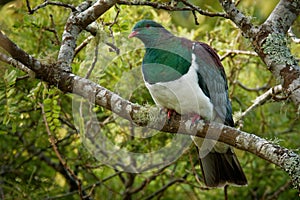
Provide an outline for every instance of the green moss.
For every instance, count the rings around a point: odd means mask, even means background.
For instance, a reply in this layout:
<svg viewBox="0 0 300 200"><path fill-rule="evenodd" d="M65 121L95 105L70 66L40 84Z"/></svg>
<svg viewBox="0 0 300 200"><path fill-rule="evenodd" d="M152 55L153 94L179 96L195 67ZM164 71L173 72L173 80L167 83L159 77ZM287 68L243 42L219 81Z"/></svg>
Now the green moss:
<svg viewBox="0 0 300 200"><path fill-rule="evenodd" d="M294 187L299 190L300 188L300 160L299 156L292 152L289 156L291 157L284 163L284 168L287 173L288 173L292 180Z"/></svg>
<svg viewBox="0 0 300 200"><path fill-rule="evenodd" d="M287 40L284 34L272 33L273 34L269 34L263 46L263 49L264 53L268 55L272 62L272 63L277 64L297 65L296 61L292 54L291 54L290 50L287 46Z"/></svg>
<svg viewBox="0 0 300 200"><path fill-rule="evenodd" d="M144 105L144 106L140 108L138 113L134 114L133 119L136 124L141 125L146 125L154 119L152 118L155 118L153 113L157 113L152 111L152 110L156 108L154 108L149 105Z"/></svg>

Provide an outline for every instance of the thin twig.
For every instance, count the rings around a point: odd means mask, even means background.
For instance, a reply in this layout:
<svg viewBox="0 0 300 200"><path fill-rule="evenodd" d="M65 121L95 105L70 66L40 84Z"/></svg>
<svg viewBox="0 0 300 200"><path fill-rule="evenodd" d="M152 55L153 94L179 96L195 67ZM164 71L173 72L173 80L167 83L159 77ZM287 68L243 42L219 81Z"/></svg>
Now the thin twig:
<svg viewBox="0 0 300 200"><path fill-rule="evenodd" d="M175 179L166 184L161 188L150 195L144 198L146 199L143 200L149 200L153 198L163 192L168 188L174 184L180 182L178 183L183 182L184 182L187 175L186 173L182 178Z"/></svg>
<svg viewBox="0 0 300 200"><path fill-rule="evenodd" d="M27 73L30 77L34 77L35 75L34 71L33 71L24 65L20 62L2 53L0 53L0 61L4 62L13 66L16 68L17 68Z"/></svg>
<svg viewBox="0 0 300 200"><path fill-rule="evenodd" d="M289 30L288 29L288 34L294 43L295 43L299 44L300 42L300 38L297 38L297 37L292 30L291 26Z"/></svg>
<svg viewBox="0 0 300 200"><path fill-rule="evenodd" d="M193 173L195 177L195 180L199 183L197 184L202 185L203 181L202 183L199 178L200 178L198 174L199 173L197 173L192 160L192 156L190 152L189 155L189 160L191 164L192 168L191 168Z"/></svg>
<svg viewBox="0 0 300 200"><path fill-rule="evenodd" d="M196 11L200 14L205 16L214 17L221 17L228 18L227 14L225 13L214 13L202 10L202 9L192 4L186 0L178 0L180 1L187 6L191 8L192 11Z"/></svg>
<svg viewBox="0 0 300 200"><path fill-rule="evenodd" d="M256 92L268 89L270 88L269 83L267 83L262 86L254 88L250 88L246 86L242 83L240 81L236 80L235 82L234 80L234 84L236 84L242 88L243 89L250 92Z"/></svg>
<svg viewBox="0 0 300 200"><path fill-rule="evenodd" d="M131 189L131 194L137 193L138 192L142 190L148 185L150 184L150 182L154 180L159 176L164 173L165 169L169 167L169 166L173 164L174 163L171 163L167 165L157 171L157 172L153 174L149 177L144 180L138 187Z"/></svg>
<svg viewBox="0 0 300 200"><path fill-rule="evenodd" d="M98 56L99 46L98 43L95 48L94 57L92 64L87 73L85 77L87 79L89 78L92 72L95 67L98 60Z"/></svg>
<svg viewBox="0 0 300 200"><path fill-rule="evenodd" d="M235 3L236 8L239 4L240 4L241 0L236 0Z"/></svg>
<svg viewBox="0 0 300 200"><path fill-rule="evenodd" d="M30 78L30 77L27 73L26 75L17 77L16 80L17 81L18 81Z"/></svg>
<svg viewBox="0 0 300 200"><path fill-rule="evenodd" d="M86 46L87 46L87 45L94 37L95 36L90 36L84 40L81 44L77 46L75 50L74 57Z"/></svg>
<svg viewBox="0 0 300 200"><path fill-rule="evenodd" d="M41 108L43 120L45 124L46 130L48 134L48 136L50 140L51 145L57 157L62 165L69 174L76 182L78 189L79 194L81 198L82 199L83 199L83 195L82 190L81 181L70 168L67 164L65 160L64 160L59 152L59 151L56 145L56 140L52 134L49 127L46 117L45 110L44 111L44 106L42 103L38 103Z"/></svg>
<svg viewBox="0 0 300 200"><path fill-rule="evenodd" d="M237 50L226 50L225 53L220 59L222 61L226 58L233 55L245 55L254 56L258 56L258 54L257 53L253 51Z"/></svg>
<svg viewBox="0 0 300 200"><path fill-rule="evenodd" d="M115 52L118 56L120 54L120 50L117 46L112 43L108 42L106 42L104 43L110 47L110 49L109 47L110 52Z"/></svg>
<svg viewBox="0 0 300 200"><path fill-rule="evenodd" d="M195 6L184 0L185 1L179 0L189 6L181 7L172 6L167 4L153 2L147 1L134 1L122 0L118 0L118 4L122 5L137 6L149 6L154 8L159 9L170 11L192 11L194 10L198 12L199 14L212 17L221 17L228 18L228 17L226 13L214 13L206 11L203 10L196 6Z"/></svg>
<svg viewBox="0 0 300 200"><path fill-rule="evenodd" d="M287 134L295 131L299 131L297 130L297 126L299 123L300 117L298 114L297 117L294 119L292 121L289 125L289 127L287 129L277 132L276 131L274 135L278 136L279 135Z"/></svg>
<svg viewBox="0 0 300 200"><path fill-rule="evenodd" d="M278 199L279 195L283 192L290 187L291 187L292 183L291 181L287 181L285 184L280 187L281 188L276 189L274 193L268 197L267 196L267 200L269 200Z"/></svg>
<svg viewBox="0 0 300 200"><path fill-rule="evenodd" d="M120 171L118 172L116 172L116 173L109 176L105 178L100 181L98 181L84 188L84 190L88 190L89 189L91 190L97 186L101 185L105 182L116 176L121 173L124 173ZM66 193L50 197L47 197L43 199L47 200L62 199L69 196L73 195L78 191L73 191Z"/></svg>
<svg viewBox="0 0 300 200"><path fill-rule="evenodd" d="M26 5L29 13L31 14L32 12L30 5L30 4L29 0L26 0Z"/></svg>
<svg viewBox="0 0 300 200"><path fill-rule="evenodd" d="M198 25L199 25L198 19L196 13L194 9L192 12L192 13L194 17L195 24Z"/></svg>
<svg viewBox="0 0 300 200"><path fill-rule="evenodd" d="M43 3L39 5L32 9L30 7L29 0L26 0L28 10L29 14L34 14L35 11L36 13L36 11L49 5L53 5L67 8L70 8L73 12L76 11L76 7L70 4L68 4L60 2L47 1L47 0Z"/></svg>
<svg viewBox="0 0 300 200"><path fill-rule="evenodd" d="M113 42L113 43L106 42L107 45L111 47L113 51L117 53L119 56L120 50L120 49L116 47L115 42L114 34L112 29L113 25L117 24L117 20L120 13L120 8L117 6L114 7L117 9L117 12L113 22L109 24L110 37L111 35Z"/></svg>
<svg viewBox="0 0 300 200"><path fill-rule="evenodd" d="M55 37L56 43L58 46L60 44L60 40L59 39L58 34L55 27L56 27L55 23L54 22L53 16L54 15L50 14L51 24L51 28L53 29L51 29L53 32Z"/></svg>
<svg viewBox="0 0 300 200"><path fill-rule="evenodd" d="M282 92L282 86L280 85L278 85L271 88L266 92L263 94L259 96L254 100L253 104L242 113L238 116L239 118L237 121L242 119L244 117L251 111L258 106L263 104L278 94Z"/></svg>

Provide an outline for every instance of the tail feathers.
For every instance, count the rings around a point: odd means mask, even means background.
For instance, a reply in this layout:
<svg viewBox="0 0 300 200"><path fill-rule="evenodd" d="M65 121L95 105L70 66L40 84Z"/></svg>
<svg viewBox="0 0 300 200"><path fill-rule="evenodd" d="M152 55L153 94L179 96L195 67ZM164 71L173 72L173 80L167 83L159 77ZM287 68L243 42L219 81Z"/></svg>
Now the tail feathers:
<svg viewBox="0 0 300 200"><path fill-rule="evenodd" d="M200 162L205 184L209 187L222 187L228 184L239 185L237 186L247 185L247 180L244 173L234 152L229 148L227 152L226 153L210 152L204 157L200 158Z"/></svg>

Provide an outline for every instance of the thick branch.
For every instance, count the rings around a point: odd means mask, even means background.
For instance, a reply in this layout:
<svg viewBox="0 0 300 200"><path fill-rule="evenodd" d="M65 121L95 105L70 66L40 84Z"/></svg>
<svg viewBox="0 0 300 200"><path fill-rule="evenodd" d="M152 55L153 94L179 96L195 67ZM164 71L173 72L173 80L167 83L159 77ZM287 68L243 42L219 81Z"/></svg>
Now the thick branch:
<svg viewBox="0 0 300 200"><path fill-rule="evenodd" d="M116 4L116 0L109 0L111 1L103 0L98 0L91 6L89 1L86 1L80 5L76 8L77 12L72 12L66 23L62 38L62 44L59 53L58 57L58 61L60 68L67 72L72 71L70 66L75 54L76 42L77 38L81 31L85 29L88 25L94 21L114 5Z"/></svg>
<svg viewBox="0 0 300 200"><path fill-rule="evenodd" d="M298 1L285 0L281 0L277 5L268 18L264 23L264 26L266 26L270 29L274 31L278 31L278 33L283 33L285 34L289 29L298 16L300 12L300 2Z"/></svg>
<svg viewBox="0 0 300 200"><path fill-rule="evenodd" d="M300 104L300 69L296 59L292 55L287 45L286 36L287 31L299 15L300 11L300 1L281 0L265 22L259 26L255 26L251 23L250 19L237 9L231 0L219 0L231 20L240 28L245 36L250 39L255 50L261 58L266 64L269 69L277 79L281 80L284 92L290 95L294 103L299 106Z"/></svg>
<svg viewBox="0 0 300 200"><path fill-rule="evenodd" d="M29 67L27 68L31 68L34 72L36 70L40 70L41 66L41 63L33 57L25 52L14 43L5 36L0 29L0 46L8 53L12 56L12 58L22 63L24 65Z"/></svg>
<svg viewBox="0 0 300 200"><path fill-rule="evenodd" d="M253 37L253 33L255 33L254 29L255 29L249 18L247 17L236 8L235 3L230 0L219 0L222 5L224 10L228 15L229 19L231 19L243 32L245 37L249 38Z"/></svg>

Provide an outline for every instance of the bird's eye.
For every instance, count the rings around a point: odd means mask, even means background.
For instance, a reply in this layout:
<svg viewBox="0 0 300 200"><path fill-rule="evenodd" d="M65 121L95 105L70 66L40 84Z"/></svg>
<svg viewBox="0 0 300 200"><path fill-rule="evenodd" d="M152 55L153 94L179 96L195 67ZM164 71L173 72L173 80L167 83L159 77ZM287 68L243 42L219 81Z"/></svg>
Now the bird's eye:
<svg viewBox="0 0 300 200"><path fill-rule="evenodd" d="M150 24L146 24L146 28L149 28L150 26Z"/></svg>

